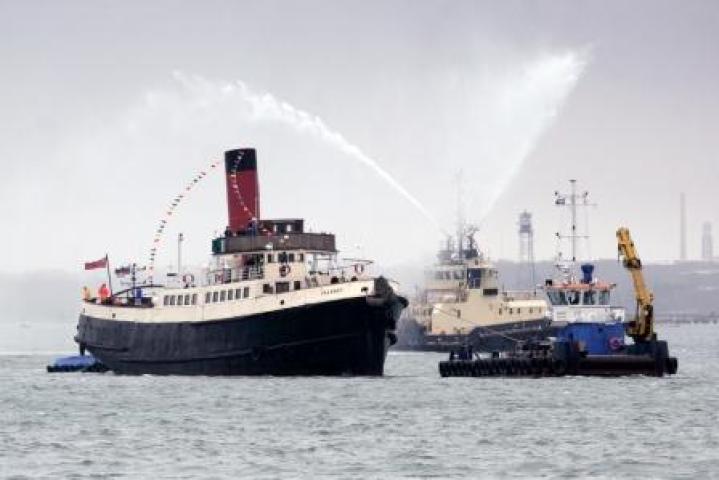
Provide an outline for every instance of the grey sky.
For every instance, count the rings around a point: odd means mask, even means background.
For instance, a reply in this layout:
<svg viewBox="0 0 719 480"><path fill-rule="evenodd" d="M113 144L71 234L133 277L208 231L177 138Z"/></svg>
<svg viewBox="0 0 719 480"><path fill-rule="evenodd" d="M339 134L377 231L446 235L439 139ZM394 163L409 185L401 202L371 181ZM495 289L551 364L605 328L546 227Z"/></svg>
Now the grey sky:
<svg viewBox="0 0 719 480"><path fill-rule="evenodd" d="M481 240L494 257L516 257L516 214L525 207L535 214L538 257L552 256L558 215L552 206L552 191L566 188L566 179L576 176L600 206L591 213L592 254L606 257L614 254L613 231L621 223L631 228L647 260L675 259L678 251L678 195L687 191L690 257L698 257L701 222L719 223L717 203L719 100L716 87L719 76L719 6L714 2L458 2L0 2L0 58L2 69L0 96L0 217L4 231L0 247L6 255L0 269L13 271L46 268L70 270L108 251L119 260L146 256L157 223L170 200L192 176L228 147L258 146L264 211L267 216L304 216L316 229L335 230L343 246L364 245L363 253L386 262L410 261L435 248L439 236L414 208L367 169L336 148L280 122L247 120L240 111L243 102L216 98L223 85L241 80L256 93L267 93L315 116L378 162L450 228L456 202L453 181L460 166L466 173L465 189L476 199L467 216L477 222L487 200L483 195L507 180L507 186L482 225ZM224 186L217 175L204 181L182 207L167 235L185 231L189 258L196 263L204 261L212 231L225 226ZM562 88L529 92L499 119L493 102L521 81L537 62L572 54L587 64L567 96L542 103ZM178 81L174 72L200 77L210 91ZM531 148L514 176L509 173L525 143ZM172 262L171 247L161 261ZM555 105L556 117L544 121Z"/></svg>

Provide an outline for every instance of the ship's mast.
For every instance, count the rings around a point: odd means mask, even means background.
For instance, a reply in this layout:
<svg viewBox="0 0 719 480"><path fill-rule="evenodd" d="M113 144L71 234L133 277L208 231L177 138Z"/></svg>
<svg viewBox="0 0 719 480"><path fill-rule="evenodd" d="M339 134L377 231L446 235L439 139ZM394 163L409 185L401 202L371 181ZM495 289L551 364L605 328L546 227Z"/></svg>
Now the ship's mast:
<svg viewBox="0 0 719 480"><path fill-rule="evenodd" d="M578 239L589 239L588 235L579 235L577 225L577 206L586 207L591 205L588 200L589 191L586 191L581 194L577 193L576 179L570 179L570 194L563 194L555 190L555 205L565 207L569 207L571 218L571 230L569 235L563 235L559 232L556 234L559 239L569 239L571 243L571 259L572 263L577 262L577 243Z"/></svg>
<svg viewBox="0 0 719 480"><path fill-rule="evenodd" d="M462 261L464 256L463 253L464 221L462 181L463 177L461 169L457 174L457 244L458 260Z"/></svg>

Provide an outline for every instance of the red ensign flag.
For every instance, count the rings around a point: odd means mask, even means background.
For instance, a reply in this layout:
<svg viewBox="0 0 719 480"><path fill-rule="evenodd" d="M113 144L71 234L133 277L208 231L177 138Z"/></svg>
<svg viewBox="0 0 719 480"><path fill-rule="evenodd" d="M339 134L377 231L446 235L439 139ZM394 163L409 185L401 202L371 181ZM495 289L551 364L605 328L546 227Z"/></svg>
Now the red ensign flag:
<svg viewBox="0 0 719 480"><path fill-rule="evenodd" d="M106 268L108 259L107 256L95 261L87 262L83 265L85 270L89 270L101 268Z"/></svg>

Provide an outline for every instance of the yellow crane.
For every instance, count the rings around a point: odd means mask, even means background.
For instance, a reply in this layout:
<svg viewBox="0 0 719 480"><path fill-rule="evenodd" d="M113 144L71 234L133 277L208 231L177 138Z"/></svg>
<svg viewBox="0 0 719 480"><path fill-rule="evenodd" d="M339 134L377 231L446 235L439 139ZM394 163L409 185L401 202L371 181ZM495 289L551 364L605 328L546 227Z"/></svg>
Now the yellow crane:
<svg viewBox="0 0 719 480"><path fill-rule="evenodd" d="M642 271L642 264L637 252L629 231L627 228L622 227L617 230L616 234L618 242L618 252L624 267L628 269L633 281L636 304L636 312L634 320L630 323L627 334L634 339L635 343L640 342L646 342L655 339L654 327L653 304L653 295L646 285Z"/></svg>

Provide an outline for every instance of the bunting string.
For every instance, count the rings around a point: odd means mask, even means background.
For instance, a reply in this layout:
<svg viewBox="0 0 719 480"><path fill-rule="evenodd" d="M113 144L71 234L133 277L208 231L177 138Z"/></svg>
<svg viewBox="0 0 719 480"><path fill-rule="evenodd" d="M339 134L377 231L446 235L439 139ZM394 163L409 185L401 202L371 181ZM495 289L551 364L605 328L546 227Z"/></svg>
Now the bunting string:
<svg viewBox="0 0 719 480"><path fill-rule="evenodd" d="M212 162L207 170L201 170L185 185L183 190L172 199L165 213L158 223L149 253L148 272L149 280L151 284L155 269L155 264L162 242L164 233L177 209L199 183L207 177L209 173L216 170L222 160L217 160ZM242 195L238 182L238 173L242 158L242 151L231 165L229 174L230 182L230 187L234 195L237 199L243 211L253 218L257 218L256 214L246 203ZM260 231L264 234L270 235L272 231L258 225Z"/></svg>
<svg viewBox="0 0 719 480"><path fill-rule="evenodd" d="M155 261L159 252L160 247L162 243L163 235L173 215L179 206L202 180L208 176L208 172L215 171L222 160L217 160L212 162L207 170L201 170L186 184L181 192L172 199L164 215L159 221L153 238L152 245L149 253L148 272L149 280L151 284L154 273L155 267Z"/></svg>

